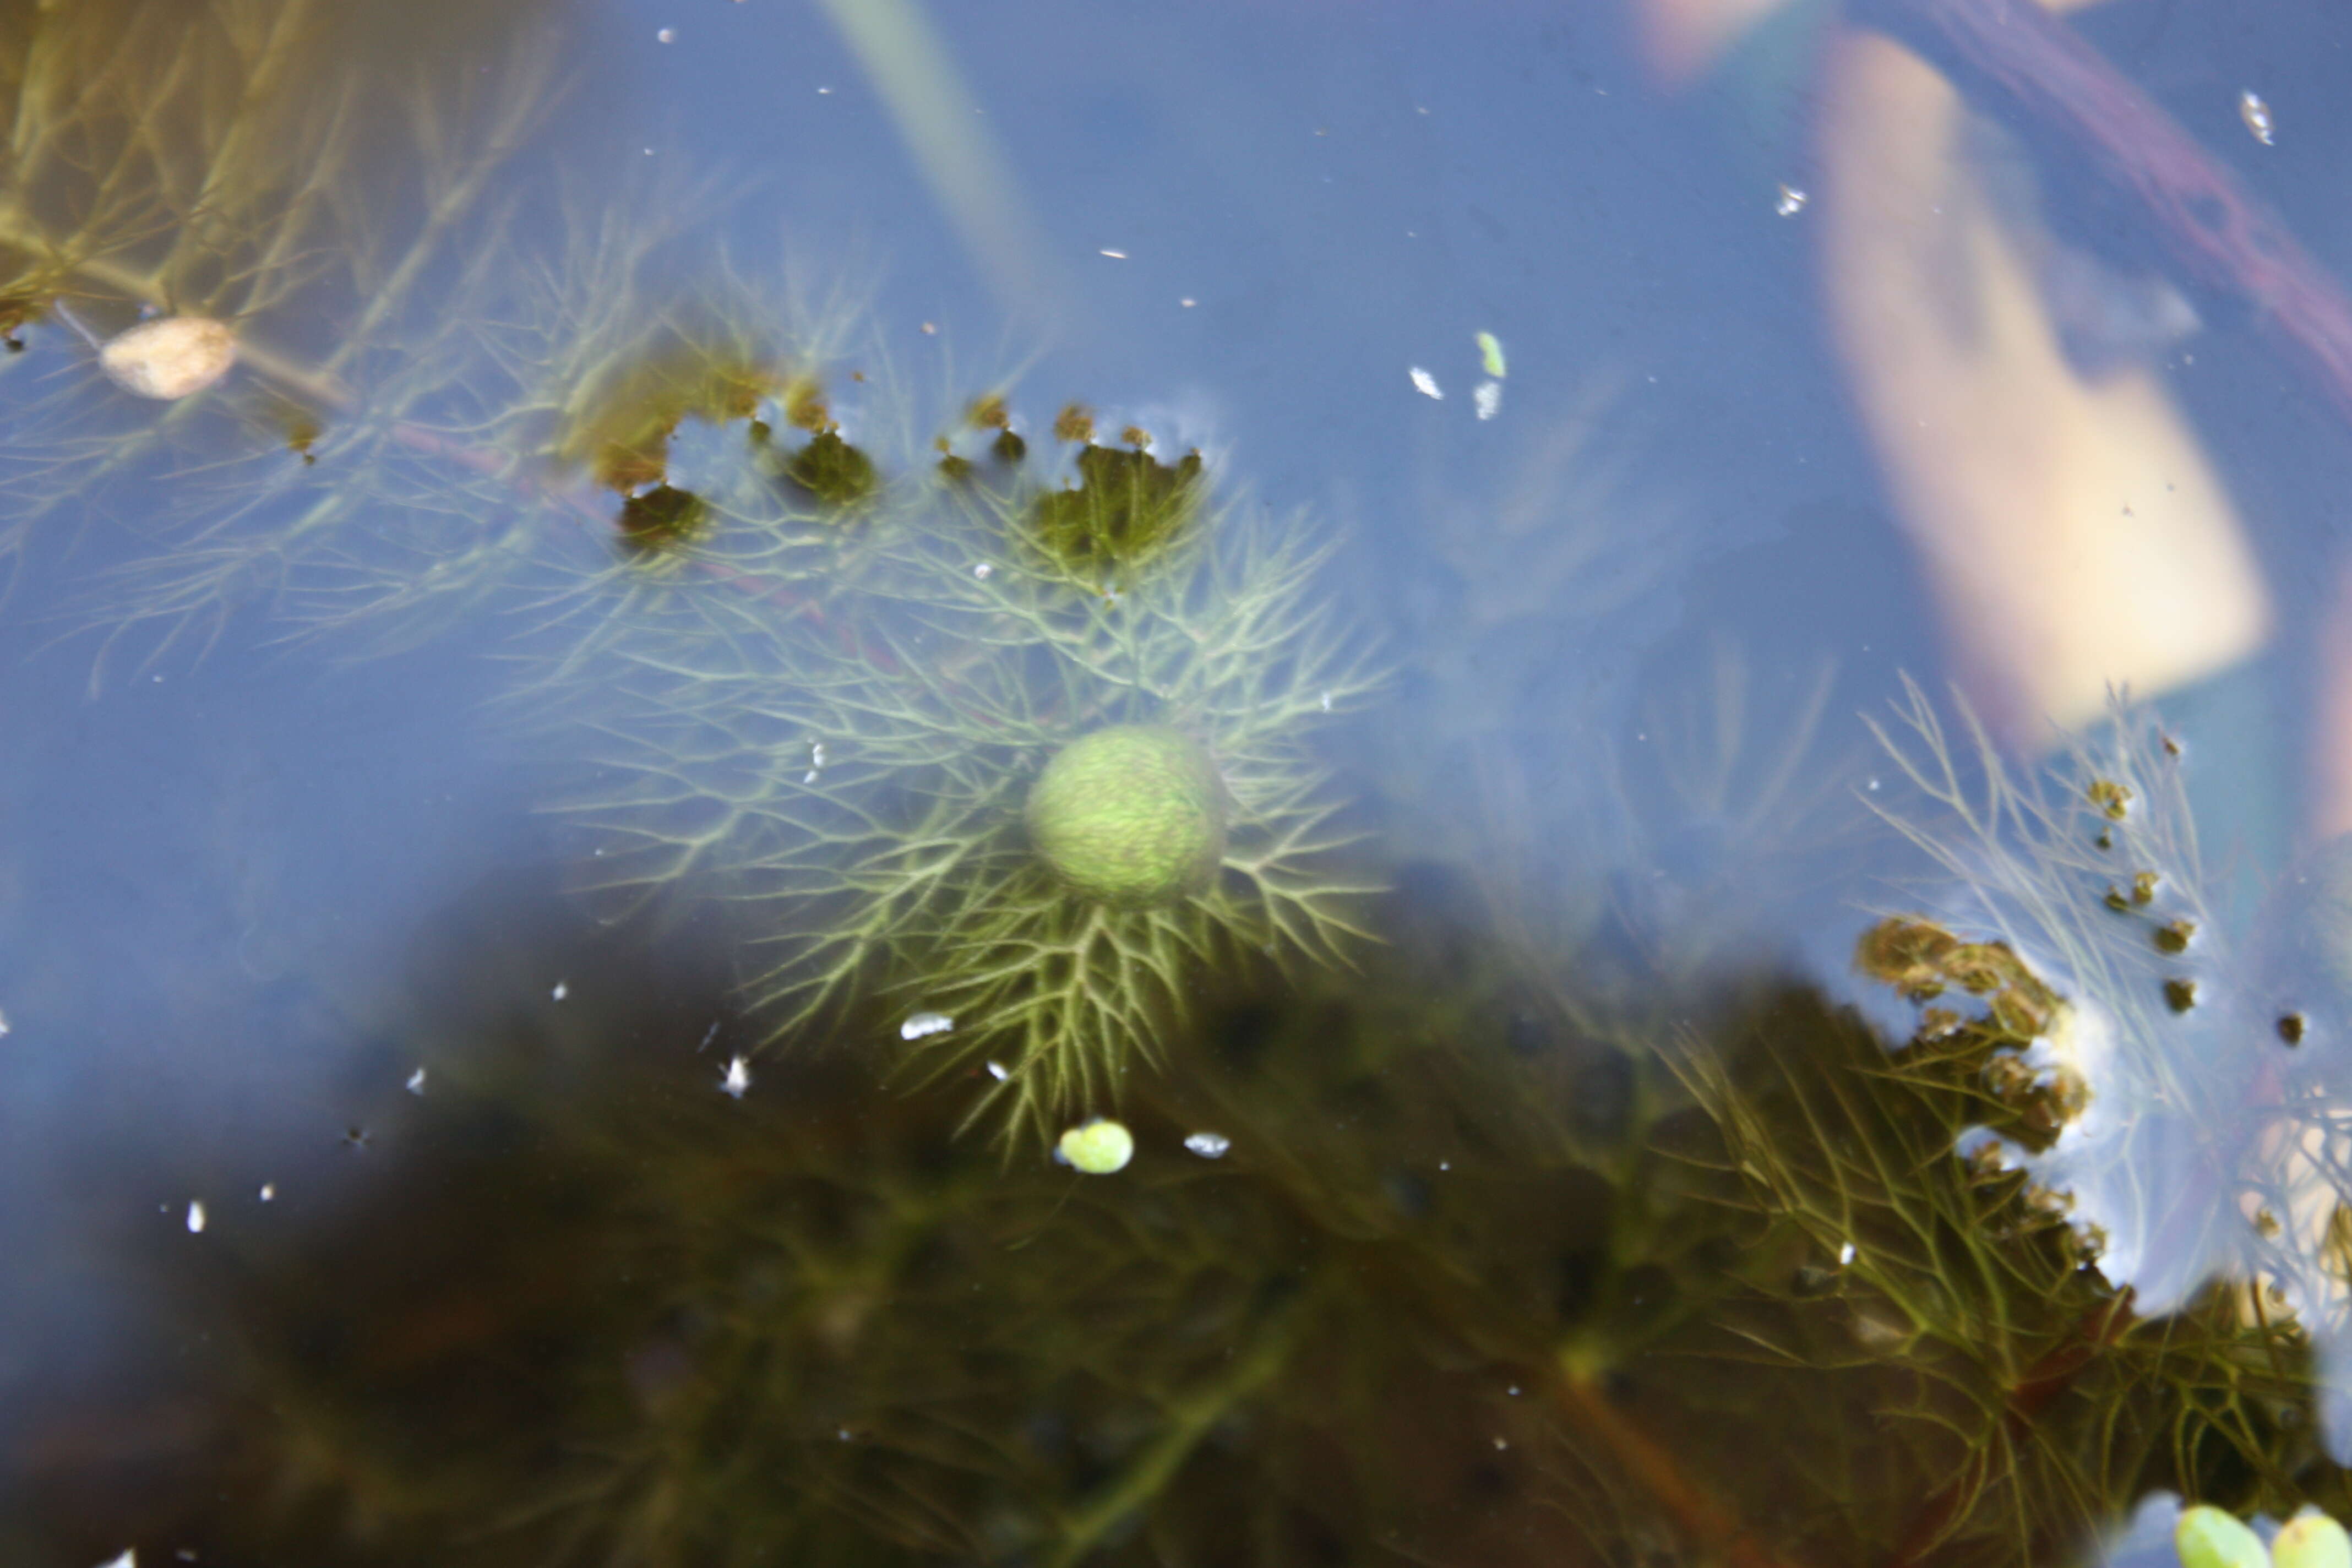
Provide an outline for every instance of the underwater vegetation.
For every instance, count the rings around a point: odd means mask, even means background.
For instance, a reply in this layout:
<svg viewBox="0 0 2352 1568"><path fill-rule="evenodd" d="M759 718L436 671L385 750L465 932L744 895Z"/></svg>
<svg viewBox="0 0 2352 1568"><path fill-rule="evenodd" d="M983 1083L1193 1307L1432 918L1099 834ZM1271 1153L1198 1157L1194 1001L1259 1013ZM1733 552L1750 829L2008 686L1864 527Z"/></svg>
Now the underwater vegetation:
<svg viewBox="0 0 2352 1568"><path fill-rule="evenodd" d="M1117 1104L1127 1068L1156 1058L1208 965L1344 965L1365 935L1352 910L1372 885L1346 866L1351 837L1307 739L1328 716L1359 705L1380 679L1364 639L1318 585L1329 547L1303 519L1275 519L1213 490L1196 454L1164 466L1139 440L1100 463L1089 424L1062 416L1076 475L1052 483L986 397L926 468L881 461L854 495L829 501L772 457L776 436L746 420L707 426L692 494L709 509L661 560L669 574L624 616L604 617L522 700L586 725L593 777L551 806L584 846L583 891L611 911L680 890L724 908L746 951L744 995L775 1041L905 1035L918 1077L987 1064L989 1112L1028 1142L1048 1145L1070 1118ZM818 510L803 555L789 521L752 511L780 480ZM799 450L844 442L828 417ZM977 459L953 450L966 437L988 447ZM946 1023L899 1026L919 1012Z"/></svg>
<svg viewBox="0 0 2352 1568"><path fill-rule="evenodd" d="M279 588L288 542L365 524L363 503L382 495L365 476L400 449L394 419L448 381L464 333L419 331L420 301L475 293L505 216L492 179L547 120L553 97L530 6L504 6L448 25L484 42L481 70L454 74L384 7L325 5L313 0L232 0L194 9L155 0L100 0L69 7L12 5L0 15L0 101L9 142L0 160L0 321L11 349L0 369L12 437L0 461L0 552L13 566L38 544L58 552L88 548L94 520L175 547L175 574L141 597L140 631L195 645L216 634L226 606L266 600ZM170 331L228 339L235 364L200 376L157 379L139 337ZM311 470L322 459L341 478L331 486ZM251 542L265 517L273 549Z"/></svg>

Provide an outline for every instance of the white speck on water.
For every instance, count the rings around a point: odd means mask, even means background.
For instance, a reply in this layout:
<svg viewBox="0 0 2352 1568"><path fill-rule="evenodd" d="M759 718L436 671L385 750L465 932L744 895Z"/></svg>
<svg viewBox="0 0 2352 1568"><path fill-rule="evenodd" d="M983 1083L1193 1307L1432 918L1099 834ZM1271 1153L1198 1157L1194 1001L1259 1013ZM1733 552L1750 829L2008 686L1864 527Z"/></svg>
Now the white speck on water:
<svg viewBox="0 0 2352 1568"><path fill-rule="evenodd" d="M276 1194L276 1188L274 1183L264 1183L258 1190L258 1201L265 1203L274 1202Z"/></svg>
<svg viewBox="0 0 2352 1568"><path fill-rule="evenodd" d="M1868 792L1875 793L1881 789L1881 782L1879 778L1873 776L1866 780L1865 788Z"/></svg>
<svg viewBox="0 0 2352 1568"><path fill-rule="evenodd" d="M817 770L812 769L805 773L802 781L804 785L814 784L820 775Z"/></svg>
<svg viewBox="0 0 2352 1568"><path fill-rule="evenodd" d="M10 1026L4 1012L0 1012L0 1037L5 1037L10 1033Z"/></svg>
<svg viewBox="0 0 2352 1568"><path fill-rule="evenodd" d="M714 1019L709 1026L697 1047L698 1054L706 1048L714 1040L721 1026L720 1021Z"/></svg>
<svg viewBox="0 0 2352 1568"><path fill-rule="evenodd" d="M560 979L551 989L551 994L552 1000L559 1002L565 1000L568 994L568 981Z"/></svg>
<svg viewBox="0 0 2352 1568"><path fill-rule="evenodd" d="M664 27L658 30L656 35L657 42L667 45L674 42L676 37L675 28Z"/></svg>
<svg viewBox="0 0 2352 1568"><path fill-rule="evenodd" d="M1840 1266L1847 1266L1853 1263L1856 1255L1856 1246L1848 1240L1842 1247L1839 1257Z"/></svg>
<svg viewBox="0 0 2352 1568"><path fill-rule="evenodd" d="M2251 134L2262 144L2267 146L2274 145L2274 125L2271 111L2265 100L2251 89L2245 89L2240 94L2239 106L2241 118Z"/></svg>
<svg viewBox="0 0 2352 1568"><path fill-rule="evenodd" d="M1450 1161L1441 1161L1438 1168L1441 1173L1450 1172Z"/></svg>
<svg viewBox="0 0 2352 1568"><path fill-rule="evenodd" d="M1809 200L1808 192L1783 183L1777 186L1776 214L1785 218L1795 216L1803 210Z"/></svg>
<svg viewBox="0 0 2352 1568"><path fill-rule="evenodd" d="M1508 1439L1498 1436L1492 1439L1493 1447L1498 1451L1507 1450L1509 1446Z"/></svg>
<svg viewBox="0 0 2352 1568"><path fill-rule="evenodd" d="M1180 300L1180 307L1187 309L1196 308L1197 300L1193 297L1181 297Z"/></svg>
<svg viewBox="0 0 2352 1568"><path fill-rule="evenodd" d="M1426 370L1418 366L1411 366L1408 371L1412 386L1424 395L1433 400L1443 400L1444 395L1433 376Z"/></svg>
<svg viewBox="0 0 2352 1568"><path fill-rule="evenodd" d="M950 1031L955 1025L951 1016L938 1012L925 1011L911 1015L900 1025L901 1040L911 1041Z"/></svg>
<svg viewBox="0 0 2352 1568"><path fill-rule="evenodd" d="M187 1206L185 1220L186 1228L190 1234L203 1234L207 1223L205 1206L200 1200L192 1200Z"/></svg>
<svg viewBox="0 0 2352 1568"><path fill-rule="evenodd" d="M412 1095L422 1096L425 1091L427 1074L425 1068L421 1066L415 1069L405 1081L405 1088Z"/></svg>
<svg viewBox="0 0 2352 1568"><path fill-rule="evenodd" d="M1230 1140L1224 1136L1212 1131L1199 1131L1187 1136L1182 1144L1190 1152L1204 1159L1218 1159L1226 1153L1231 1146Z"/></svg>
<svg viewBox="0 0 2352 1568"><path fill-rule="evenodd" d="M1108 258L1125 260L1129 258L1128 253L1122 250L1111 248L1101 248L1099 254Z"/></svg>
<svg viewBox="0 0 2352 1568"><path fill-rule="evenodd" d="M105 1563L99 1565L99 1568L136 1568L135 1550L127 1550L118 1557Z"/></svg>
<svg viewBox="0 0 2352 1568"><path fill-rule="evenodd" d="M984 581L992 575L993 568L992 563L982 562L975 564L972 570L975 578Z"/></svg>
<svg viewBox="0 0 2352 1568"><path fill-rule="evenodd" d="M819 86L815 90L820 95L828 95L832 93L833 89L830 86Z"/></svg>
<svg viewBox="0 0 2352 1568"><path fill-rule="evenodd" d="M985 1064L986 1069L993 1079L1001 1082L1010 1078L1010 1071L1000 1062L990 1060Z"/></svg>
<svg viewBox="0 0 2352 1568"><path fill-rule="evenodd" d="M1328 713L1331 711L1333 705L1331 693L1326 689L1319 696L1319 707L1321 711Z"/></svg>
<svg viewBox="0 0 2352 1568"><path fill-rule="evenodd" d="M731 1058L725 1070L720 1087L723 1092L739 1100L751 1085L751 1076L745 1058L739 1054Z"/></svg>
<svg viewBox="0 0 2352 1568"><path fill-rule="evenodd" d="M1502 402L1503 386L1499 381L1487 380L1478 384L1474 392L1474 406L1477 419L1483 421L1492 419L1499 413Z"/></svg>
<svg viewBox="0 0 2352 1568"><path fill-rule="evenodd" d="M1521 1395L1522 1390L1518 1385L1514 1384L1507 1387L1507 1395L1513 1397L1517 1397Z"/></svg>

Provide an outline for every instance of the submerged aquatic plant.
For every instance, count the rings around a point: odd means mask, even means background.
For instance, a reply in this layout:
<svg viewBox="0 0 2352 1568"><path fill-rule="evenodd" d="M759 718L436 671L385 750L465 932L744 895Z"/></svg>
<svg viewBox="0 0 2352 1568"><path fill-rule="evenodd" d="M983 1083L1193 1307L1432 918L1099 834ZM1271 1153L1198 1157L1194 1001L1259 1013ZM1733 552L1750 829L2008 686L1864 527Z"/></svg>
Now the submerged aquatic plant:
<svg viewBox="0 0 2352 1568"><path fill-rule="evenodd" d="M742 916L746 994L779 1039L824 1026L868 1028L877 999L945 1016L953 1027L908 1032L919 1076L986 1059L1007 1128L1045 1143L1076 1114L1116 1102L1129 1061L1150 1058L1184 1018L1204 963L1341 963L1360 932L1350 907L1369 885L1334 867L1349 835L1306 740L1324 716L1358 703L1378 679L1347 618L1316 590L1328 549L1299 519L1275 521L1232 500L1212 503L1126 570L1105 577L1105 556L1070 552L1062 522L1076 510L1126 504L1089 494L1098 470L1067 489L1034 482L1001 445L983 469L961 461L879 479L869 500L831 523L820 576L731 501L688 552L726 570L687 574L563 659L561 688L532 694L553 710L591 716L599 778L559 809L590 834L589 890L620 906L698 881ZM711 494L761 482L738 467Z"/></svg>
<svg viewBox="0 0 2352 1568"><path fill-rule="evenodd" d="M472 294L500 224L490 180L548 113L547 53L529 37L527 7L484 19L478 71L443 68L457 39L436 26L430 54L409 47L390 7L289 0L230 0L196 10L155 0L94 0L84 5L14 7L0 22L0 109L8 128L0 158L0 322L14 351L1 386L12 435L0 461L0 552L15 557L44 537L67 549L102 514L174 545L179 574L142 597L141 626L163 642L209 638L232 606L278 591L272 551L241 546L264 517L275 537L320 535L382 492L362 476L385 457L395 424L447 378L463 327L415 316L421 298ZM331 486L310 468L328 458L342 471Z"/></svg>

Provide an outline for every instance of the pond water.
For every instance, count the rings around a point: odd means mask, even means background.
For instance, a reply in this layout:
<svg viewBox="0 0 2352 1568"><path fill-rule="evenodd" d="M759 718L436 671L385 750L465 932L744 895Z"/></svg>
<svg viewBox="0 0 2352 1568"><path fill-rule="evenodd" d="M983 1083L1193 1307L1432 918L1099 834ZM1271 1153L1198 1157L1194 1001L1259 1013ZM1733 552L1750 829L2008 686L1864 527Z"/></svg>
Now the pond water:
<svg viewBox="0 0 2352 1568"><path fill-rule="evenodd" d="M2348 21L2319 3L2114 0L2028 25L1996 0L963 5L951 0L0 2L0 1559L13 1564L1016 1563L2167 1563L2184 1499L2273 1525L2352 1495L2352 593L2337 501L2352 484Z"/></svg>

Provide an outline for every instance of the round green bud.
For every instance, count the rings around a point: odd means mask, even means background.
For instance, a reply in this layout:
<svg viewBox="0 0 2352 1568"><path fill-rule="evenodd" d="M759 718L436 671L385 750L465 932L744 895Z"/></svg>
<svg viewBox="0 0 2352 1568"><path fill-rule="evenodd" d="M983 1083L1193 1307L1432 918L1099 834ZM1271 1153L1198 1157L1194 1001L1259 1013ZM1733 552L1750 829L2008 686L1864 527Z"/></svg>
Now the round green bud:
<svg viewBox="0 0 2352 1568"><path fill-rule="evenodd" d="M2334 1519L2316 1511L2301 1514L2283 1526L2272 1544L2272 1561L2275 1568L2352 1568L2352 1536Z"/></svg>
<svg viewBox="0 0 2352 1568"><path fill-rule="evenodd" d="M1084 1173L1108 1174L1123 1169L1130 1161L1135 1148L1131 1133L1119 1122L1097 1117L1064 1131L1057 1143L1057 1158Z"/></svg>
<svg viewBox="0 0 2352 1568"><path fill-rule="evenodd" d="M1031 788L1025 814L1033 844L1066 884L1086 898L1132 908L1166 904L1206 885L1220 862L1224 846L1223 795L1213 763L1200 743L1172 728L1122 724L1093 731L1054 755Z"/></svg>
<svg viewBox="0 0 2352 1568"><path fill-rule="evenodd" d="M2175 1546L2182 1568L2267 1568L2270 1558L2262 1542L2245 1523L2228 1512L2210 1505L2201 1504L2184 1510L2175 1531Z"/></svg>

